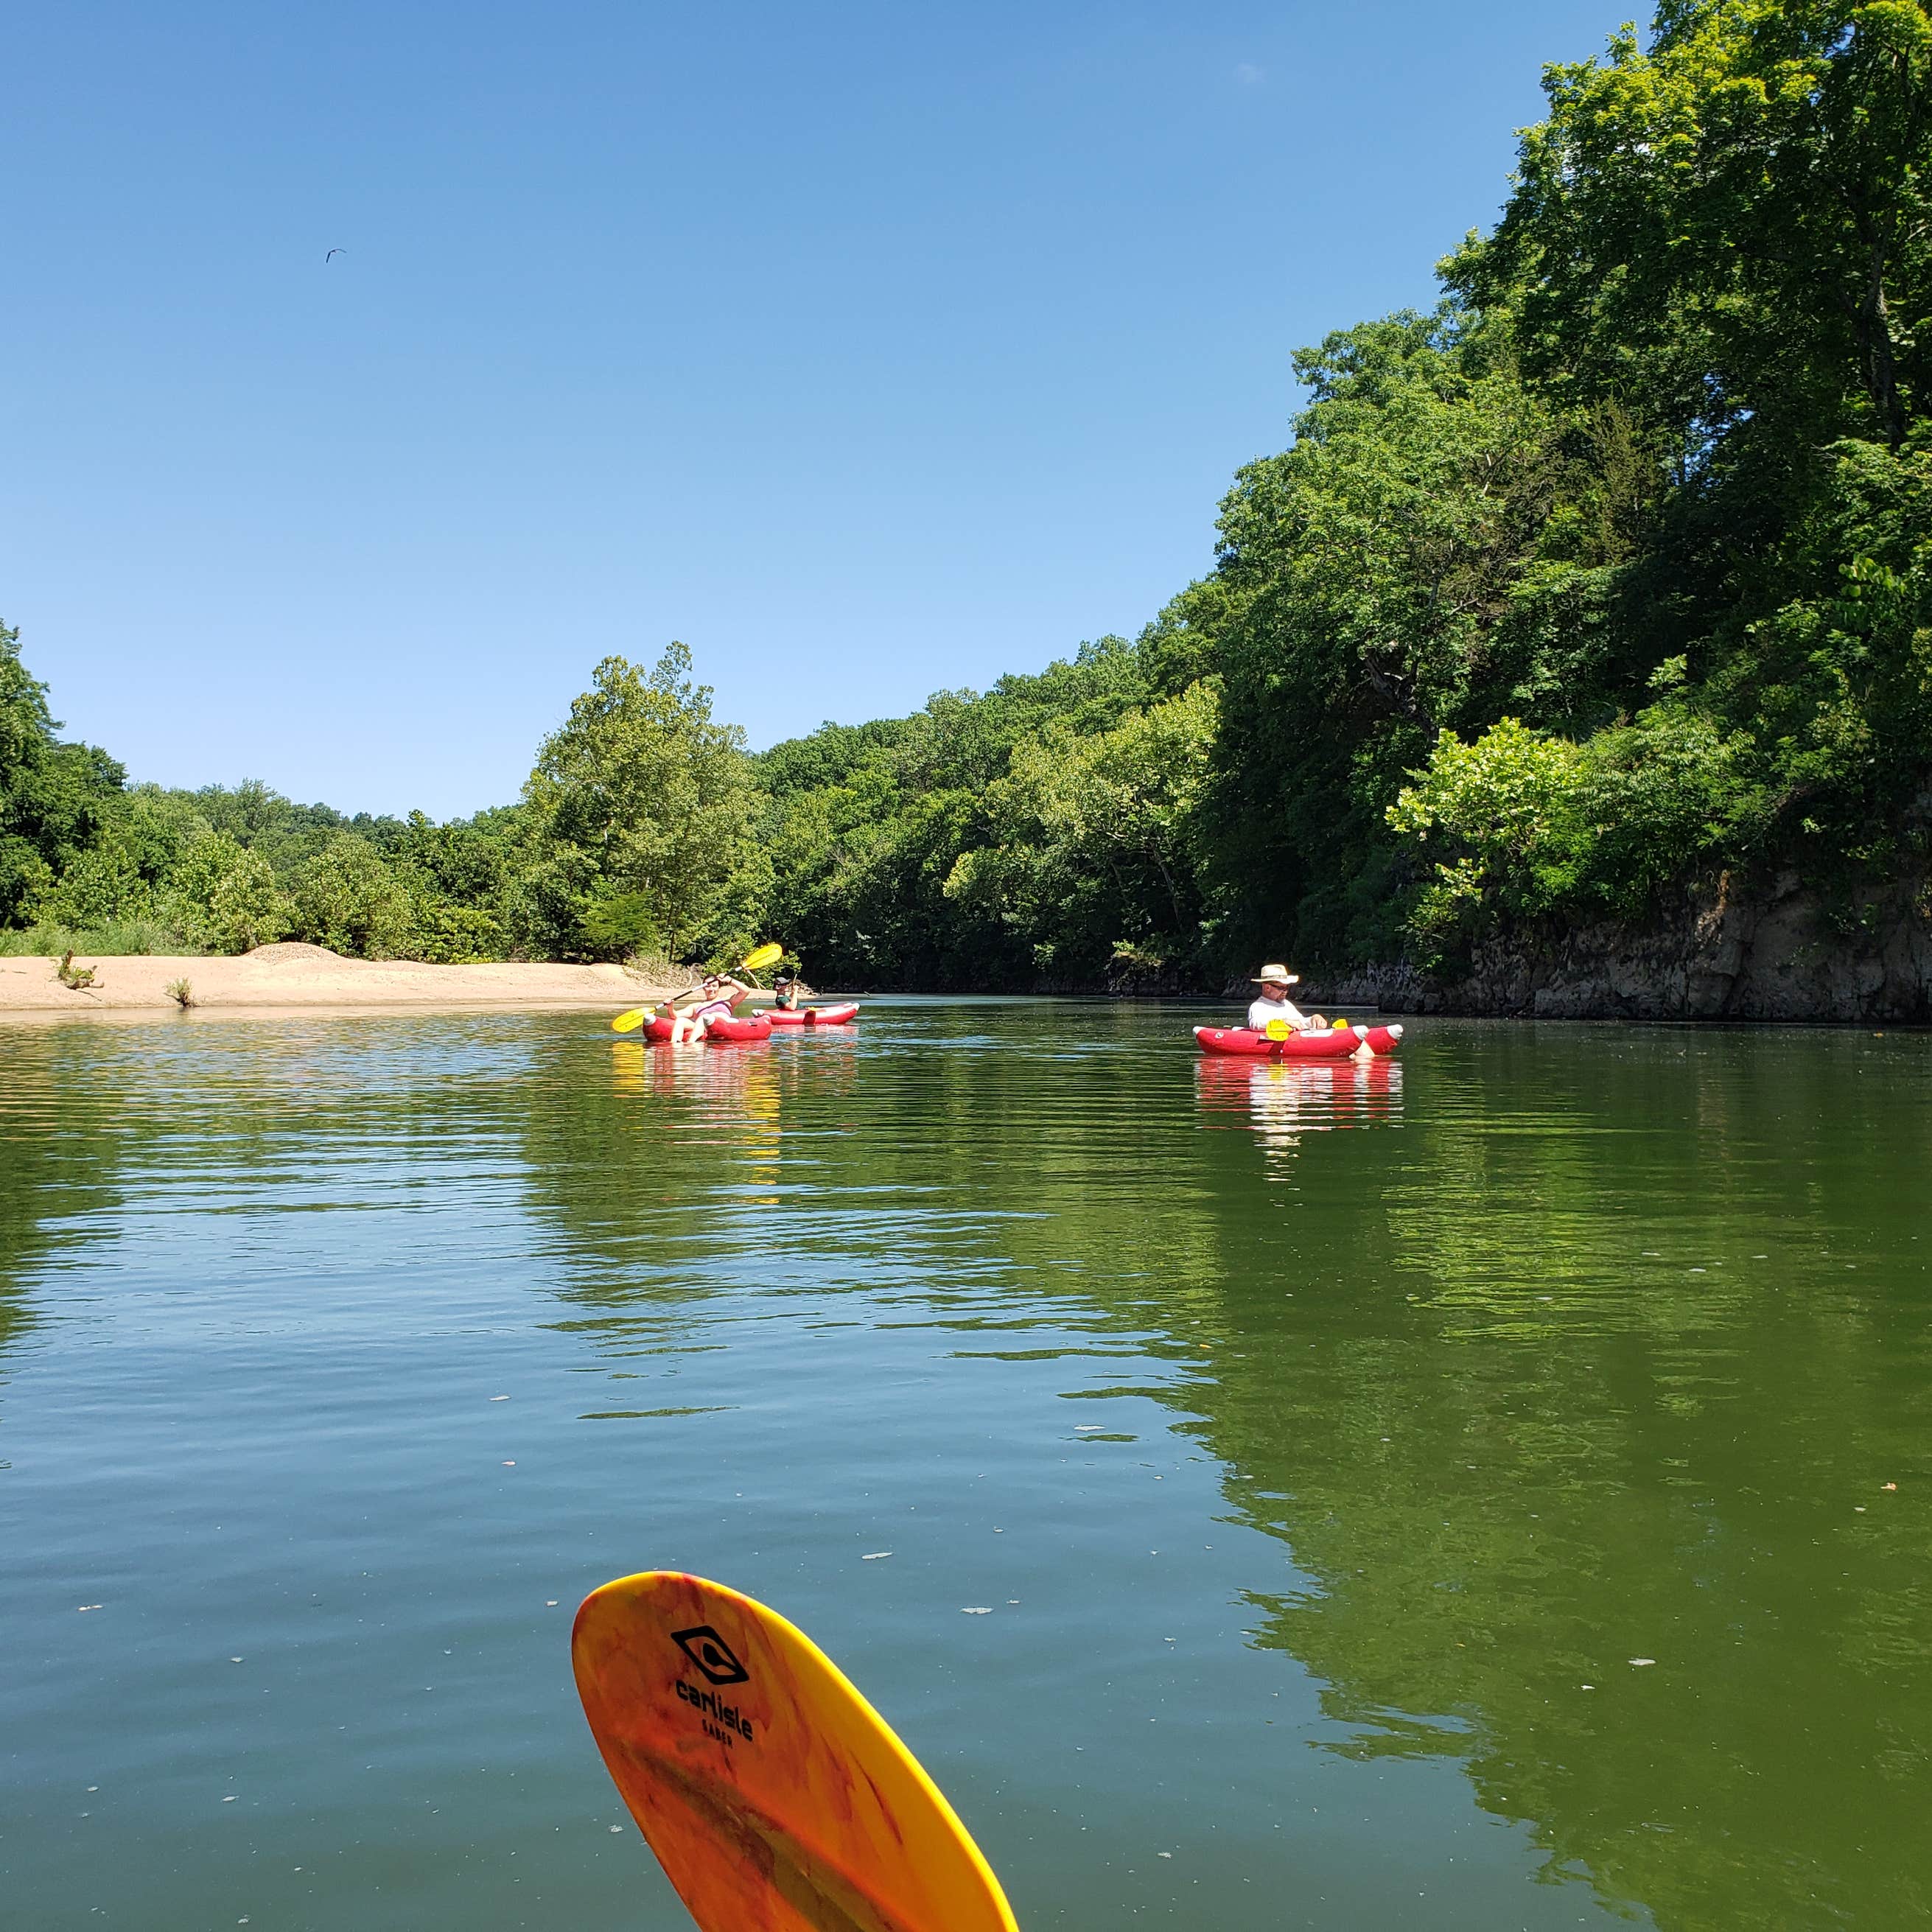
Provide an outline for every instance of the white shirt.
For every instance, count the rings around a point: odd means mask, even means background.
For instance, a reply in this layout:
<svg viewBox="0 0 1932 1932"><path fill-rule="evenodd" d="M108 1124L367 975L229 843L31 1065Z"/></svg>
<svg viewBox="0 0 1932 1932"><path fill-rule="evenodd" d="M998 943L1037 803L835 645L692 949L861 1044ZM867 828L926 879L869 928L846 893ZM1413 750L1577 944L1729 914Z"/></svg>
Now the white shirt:
<svg viewBox="0 0 1932 1932"><path fill-rule="evenodd" d="M1276 1002L1264 996L1256 998L1249 1009L1246 1024L1252 1030L1264 1032L1270 1022L1276 1019L1286 1020L1294 1030L1306 1030L1309 1023L1305 1016L1286 998Z"/></svg>

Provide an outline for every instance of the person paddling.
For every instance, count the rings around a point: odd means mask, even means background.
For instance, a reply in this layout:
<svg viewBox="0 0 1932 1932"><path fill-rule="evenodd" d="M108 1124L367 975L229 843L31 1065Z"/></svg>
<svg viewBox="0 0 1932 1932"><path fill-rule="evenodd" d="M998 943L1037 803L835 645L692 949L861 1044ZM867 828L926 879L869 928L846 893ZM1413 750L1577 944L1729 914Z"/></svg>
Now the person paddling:
<svg viewBox="0 0 1932 1932"><path fill-rule="evenodd" d="M716 1019L730 1018L734 1006L748 995L752 988L730 974L711 974L669 1001L671 1020L670 1045L700 1042Z"/></svg>
<svg viewBox="0 0 1932 1932"><path fill-rule="evenodd" d="M790 1011L797 1007L800 995L800 982L792 973L787 971L779 974L774 983L774 1004L778 1010Z"/></svg>
<svg viewBox="0 0 1932 1932"><path fill-rule="evenodd" d="M1298 1032L1310 1030L1314 1024L1292 1004L1288 997L1290 986L1298 982L1298 976L1291 974L1280 964L1270 962L1253 978L1261 992L1249 1007L1246 1024L1251 1030L1264 1033L1271 1021L1285 1021L1291 1030Z"/></svg>

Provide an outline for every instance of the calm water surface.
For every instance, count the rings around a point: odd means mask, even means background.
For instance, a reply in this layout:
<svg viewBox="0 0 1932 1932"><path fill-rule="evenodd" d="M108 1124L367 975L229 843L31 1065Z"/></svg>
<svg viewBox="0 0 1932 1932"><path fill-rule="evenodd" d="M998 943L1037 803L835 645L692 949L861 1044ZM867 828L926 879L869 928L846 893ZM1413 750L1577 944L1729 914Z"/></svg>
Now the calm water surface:
<svg viewBox="0 0 1932 1932"><path fill-rule="evenodd" d="M767 1599L820 1640L934 1772L1034 1928L1900 1928L1932 1915L1932 1040L1912 1035L1420 1023L1398 1064L1269 1069L1197 1060L1181 1012L1067 1002L875 1002L852 1033L676 1054L613 1040L596 1016L226 1018L0 1029L0 1917L21 1928L675 1928L688 1922L615 1801L574 1700L566 1634L584 1592L638 1568L692 1568Z"/></svg>

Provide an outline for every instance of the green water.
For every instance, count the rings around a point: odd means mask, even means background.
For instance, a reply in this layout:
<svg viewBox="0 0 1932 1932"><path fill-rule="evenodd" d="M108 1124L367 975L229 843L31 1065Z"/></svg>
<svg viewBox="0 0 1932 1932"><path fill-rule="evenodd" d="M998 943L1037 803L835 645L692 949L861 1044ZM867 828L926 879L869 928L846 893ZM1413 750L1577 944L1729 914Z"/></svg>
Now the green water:
<svg viewBox="0 0 1932 1932"><path fill-rule="evenodd" d="M1932 1041L1921 1035L1419 1023L1394 1066L1262 1069L1197 1060L1180 1012L1076 1002L875 1002L851 1034L676 1054L613 1040L593 1016L220 1018L0 1029L0 1918L25 1929L652 1928L687 1923L604 1778L569 1685L568 1618L588 1588L642 1567L692 1568L770 1600L821 1640L921 1755L981 1840L1027 1928L1900 1928L1932 1914Z"/></svg>

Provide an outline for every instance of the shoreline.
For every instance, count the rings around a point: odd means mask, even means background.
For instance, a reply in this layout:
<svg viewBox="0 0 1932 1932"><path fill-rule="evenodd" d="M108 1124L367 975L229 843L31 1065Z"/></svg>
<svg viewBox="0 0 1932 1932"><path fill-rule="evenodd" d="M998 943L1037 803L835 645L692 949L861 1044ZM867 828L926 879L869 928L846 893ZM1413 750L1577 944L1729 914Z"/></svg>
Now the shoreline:
<svg viewBox="0 0 1932 1932"><path fill-rule="evenodd" d="M608 1007L614 1010L652 1003L676 992L616 964L500 962L464 965L351 959L304 942L279 942L238 956L144 955L75 958L76 968L93 968L98 981L88 988L71 989L61 983L52 960L39 956L0 958L0 1018L286 1009L416 1011ZM190 982L192 1004L184 1010L166 988L181 979Z"/></svg>

